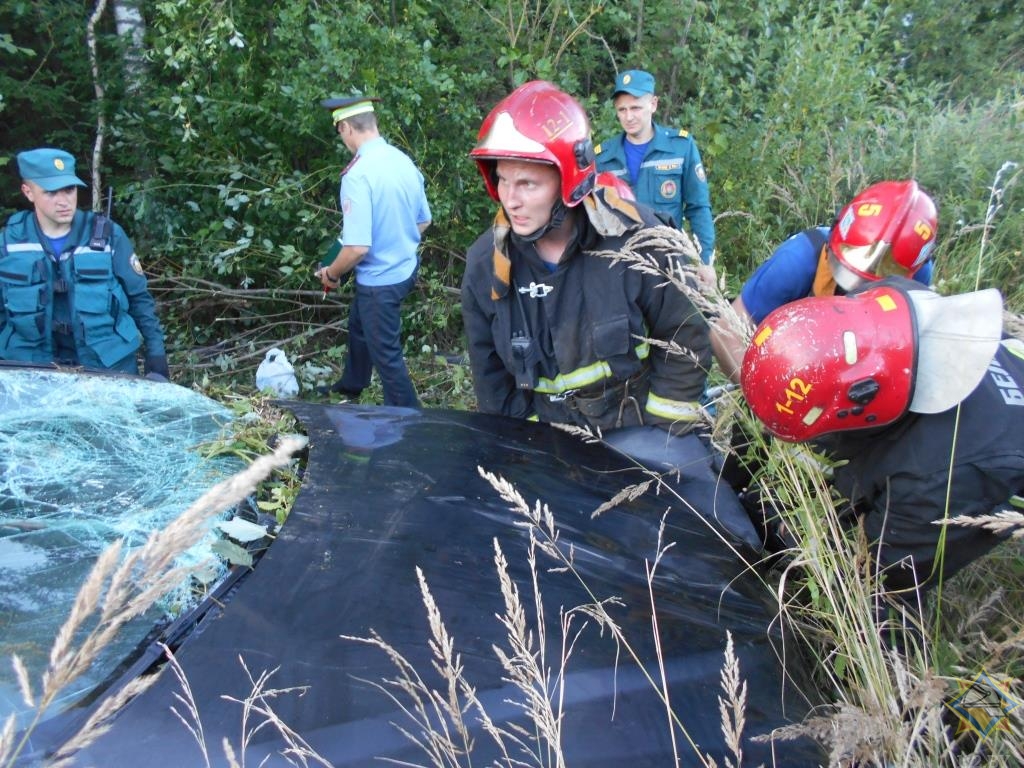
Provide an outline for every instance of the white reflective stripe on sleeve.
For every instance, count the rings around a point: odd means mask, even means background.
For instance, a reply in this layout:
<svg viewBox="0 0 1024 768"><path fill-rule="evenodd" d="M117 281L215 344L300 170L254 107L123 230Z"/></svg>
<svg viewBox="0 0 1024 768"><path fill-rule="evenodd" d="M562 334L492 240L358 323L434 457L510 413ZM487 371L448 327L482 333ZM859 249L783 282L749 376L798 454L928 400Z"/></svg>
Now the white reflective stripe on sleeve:
<svg viewBox="0 0 1024 768"><path fill-rule="evenodd" d="M651 392L648 396L645 411L655 416L676 422L693 422L703 419L703 410L699 402L691 401L681 401L663 398Z"/></svg>
<svg viewBox="0 0 1024 768"><path fill-rule="evenodd" d="M611 371L607 363L603 361L599 361L588 366L580 368L566 374L560 374L553 379L540 377L535 391L547 394L557 394L578 389L611 377Z"/></svg>
<svg viewBox="0 0 1024 768"><path fill-rule="evenodd" d="M612 372L608 363L602 360L567 373L560 373L553 379L543 377L539 378L535 391L546 394L560 394L580 389L603 380L612 378ZM645 342L638 345L634 351L640 361L646 359L650 353L650 345Z"/></svg>

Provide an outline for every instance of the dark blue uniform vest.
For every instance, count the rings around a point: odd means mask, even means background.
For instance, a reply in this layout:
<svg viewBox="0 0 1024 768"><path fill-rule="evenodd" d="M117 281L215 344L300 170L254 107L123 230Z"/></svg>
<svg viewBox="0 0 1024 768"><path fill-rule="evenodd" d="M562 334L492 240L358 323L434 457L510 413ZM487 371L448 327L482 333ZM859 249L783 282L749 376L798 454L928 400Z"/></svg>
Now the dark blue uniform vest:
<svg viewBox="0 0 1024 768"><path fill-rule="evenodd" d="M99 251L80 245L72 246L54 261L35 236L35 227L25 227L26 234L32 235L22 242L12 242L10 235L19 223L17 215L9 222L0 251L0 358L30 362L60 362L98 368L134 370L135 364L124 366L126 358L134 364L133 353L141 346L141 335L135 322L128 312L129 300L114 273L111 245Z"/></svg>

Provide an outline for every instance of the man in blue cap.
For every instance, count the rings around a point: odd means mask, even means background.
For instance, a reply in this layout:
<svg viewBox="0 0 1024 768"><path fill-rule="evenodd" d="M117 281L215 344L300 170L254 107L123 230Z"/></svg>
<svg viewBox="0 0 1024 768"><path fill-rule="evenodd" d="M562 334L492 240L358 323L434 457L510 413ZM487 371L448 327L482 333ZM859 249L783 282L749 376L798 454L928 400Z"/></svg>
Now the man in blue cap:
<svg viewBox="0 0 1024 768"><path fill-rule="evenodd" d="M21 190L34 209L15 213L8 221L0 239L0 360L80 366L95 369L139 373L137 352L145 342L145 372L167 379L169 374L162 329L143 269L130 239L119 225L100 215L78 210L78 188L87 185L76 176L74 156L56 148L39 148L18 153L17 163L22 181Z"/></svg>
<svg viewBox="0 0 1024 768"><path fill-rule="evenodd" d="M628 70L618 76L612 97L617 117L624 132L595 146L598 172L610 172L628 182L633 189L639 202L649 206L662 218L682 229L685 220L701 247L701 260L706 266L713 263L715 243L715 229L706 174L696 142L686 130L669 128L657 124L653 118L658 106L654 77L645 70Z"/></svg>
<svg viewBox="0 0 1024 768"><path fill-rule="evenodd" d="M338 134L353 157L342 173L339 196L344 226L329 261L316 272L326 292L338 287L344 274L355 271L355 293L349 309L347 353L342 377L332 385L319 390L324 393L337 393L355 401L370 383L372 370L376 368L383 387L385 405L419 407L419 402L402 353L400 306L415 284L421 235L431 223L431 214L425 191L424 178L411 159L380 136L373 104L378 99L361 95L323 100L320 105L329 110Z"/></svg>

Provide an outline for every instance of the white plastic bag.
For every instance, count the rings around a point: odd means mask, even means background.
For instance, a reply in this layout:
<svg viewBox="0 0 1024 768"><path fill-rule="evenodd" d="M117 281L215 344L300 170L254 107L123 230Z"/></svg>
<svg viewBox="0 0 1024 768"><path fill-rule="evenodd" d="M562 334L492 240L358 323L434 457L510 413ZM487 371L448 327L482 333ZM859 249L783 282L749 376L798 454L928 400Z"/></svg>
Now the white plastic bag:
<svg viewBox="0 0 1024 768"><path fill-rule="evenodd" d="M282 350L278 348L272 348L267 352L265 357L258 367L256 374L256 386L260 391L269 390L281 397L291 397L299 393L299 385L292 365Z"/></svg>

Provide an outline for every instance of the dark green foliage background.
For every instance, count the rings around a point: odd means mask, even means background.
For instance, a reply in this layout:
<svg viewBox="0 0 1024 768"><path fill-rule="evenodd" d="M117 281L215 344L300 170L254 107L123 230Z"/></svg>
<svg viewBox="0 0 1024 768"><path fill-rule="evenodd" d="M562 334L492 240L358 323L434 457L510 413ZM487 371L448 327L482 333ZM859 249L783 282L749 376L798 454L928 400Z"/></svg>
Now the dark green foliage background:
<svg viewBox="0 0 1024 768"><path fill-rule="evenodd" d="M378 96L382 133L413 157L426 175L435 221L424 242L421 286L407 307L408 350L457 353L462 347L457 295L465 250L495 212L467 155L484 114L513 86L536 77L555 80L588 107L598 141L618 128L607 97L617 69L645 67L658 77L661 121L688 128L697 138L708 168L719 232L719 267L731 290L787 235L814 223L827 223L840 205L867 182L913 175L940 203L939 286L943 291L993 285L1003 288L1012 309L1024 308L1020 277L1024 198L1019 168L1005 173L1001 211L984 227L994 175L1007 160L1024 164L1022 27L1018 2L809 3L670 0L507 2L499 0L329 0L269 3L258 0L135 0L146 21L145 72L134 89L109 8L97 25L102 102L96 98L85 41L92 2L6 2L0 10L0 110L4 217L22 205L13 155L40 144L63 146L78 157L82 176L97 170L116 191L116 217L132 233L160 300L178 380L186 380L206 365L247 378L271 341L281 340L296 358L336 363L345 295L323 302L311 271L338 231L337 179L348 158L318 100L355 91ZM90 168L99 115L107 122L101 168Z"/></svg>

